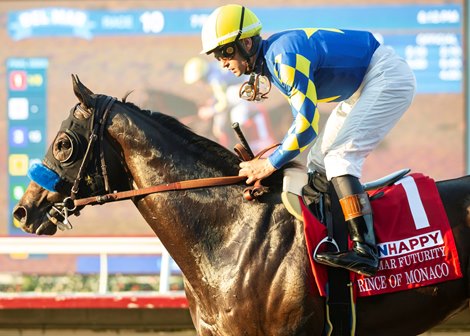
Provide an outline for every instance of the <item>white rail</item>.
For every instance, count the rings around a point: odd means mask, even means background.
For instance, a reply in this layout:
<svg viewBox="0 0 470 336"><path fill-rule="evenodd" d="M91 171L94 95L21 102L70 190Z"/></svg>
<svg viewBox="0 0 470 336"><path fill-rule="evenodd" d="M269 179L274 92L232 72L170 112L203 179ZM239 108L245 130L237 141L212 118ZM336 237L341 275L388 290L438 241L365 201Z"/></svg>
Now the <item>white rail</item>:
<svg viewBox="0 0 470 336"><path fill-rule="evenodd" d="M169 289L170 263L170 256L160 241L157 237L0 237L0 254L91 254L100 256L99 293L103 294L107 293L108 275L108 254L156 254L162 256L160 274L160 280L159 293L167 293Z"/></svg>

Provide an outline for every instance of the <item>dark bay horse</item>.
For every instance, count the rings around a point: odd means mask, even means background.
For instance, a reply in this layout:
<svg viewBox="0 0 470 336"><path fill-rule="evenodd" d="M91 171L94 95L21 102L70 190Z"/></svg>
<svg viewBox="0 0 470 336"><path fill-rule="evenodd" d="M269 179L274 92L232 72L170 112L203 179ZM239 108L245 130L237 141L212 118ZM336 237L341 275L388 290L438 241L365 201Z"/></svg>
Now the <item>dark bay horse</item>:
<svg viewBox="0 0 470 336"><path fill-rule="evenodd" d="M322 335L325 318L325 301L310 288L313 278L305 245L303 225L285 210L280 197L282 175L280 171L262 183L269 186L271 191L252 203L243 199L242 192L246 186L243 181L229 185L163 192L132 197L133 202L182 270L193 323L199 335ZM26 232L52 235L72 214L79 215L73 201L115 190L119 192L186 180L237 175L239 160L232 152L205 138L197 135L173 118L161 113L142 110L128 102L115 100L105 95L94 94L72 75L74 92L79 101L63 124L44 159L44 166L35 175L45 183L31 182L13 214ZM357 303L357 335L416 335L422 333L467 307L469 296L468 266L470 247L470 215L468 211L470 191L470 177L438 182L438 188L453 229L464 275L461 279L413 290L359 299Z"/></svg>

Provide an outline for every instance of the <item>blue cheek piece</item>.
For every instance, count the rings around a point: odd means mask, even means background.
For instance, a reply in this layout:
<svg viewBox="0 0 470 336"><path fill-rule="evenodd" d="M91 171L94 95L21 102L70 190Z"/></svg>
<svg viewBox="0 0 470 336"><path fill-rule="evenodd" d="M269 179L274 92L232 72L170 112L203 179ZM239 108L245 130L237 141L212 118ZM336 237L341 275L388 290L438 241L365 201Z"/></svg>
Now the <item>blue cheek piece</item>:
<svg viewBox="0 0 470 336"><path fill-rule="evenodd" d="M28 171L28 176L31 180L35 182L43 188L53 192L56 192L55 188L60 179L59 175L53 171L42 164L36 163L32 165Z"/></svg>

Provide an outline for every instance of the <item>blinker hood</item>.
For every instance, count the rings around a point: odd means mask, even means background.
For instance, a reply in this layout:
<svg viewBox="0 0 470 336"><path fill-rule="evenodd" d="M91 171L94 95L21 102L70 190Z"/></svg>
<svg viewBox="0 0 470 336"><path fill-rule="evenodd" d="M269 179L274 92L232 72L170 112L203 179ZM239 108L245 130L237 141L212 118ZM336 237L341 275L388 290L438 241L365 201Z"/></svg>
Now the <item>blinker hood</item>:
<svg viewBox="0 0 470 336"><path fill-rule="evenodd" d="M61 189L67 188L67 184L70 189L77 176L86 150L89 137L92 131L93 120L93 116L86 119L77 119L74 115L76 107L71 109L69 117L63 121L55 139L49 148L43 160L45 166L57 174L60 178L62 183ZM69 158L62 162L57 159L54 154L54 145L55 147L58 136L63 133L68 134L72 147L72 152Z"/></svg>
<svg viewBox="0 0 470 336"><path fill-rule="evenodd" d="M93 130L95 113L88 118L79 119L75 117L74 113L76 109L81 108L78 103L74 108L71 109L69 117L62 122L59 132L48 150L43 160L43 164L36 164L31 166L28 175L31 179L44 188L50 191L59 192L63 194L70 194L74 182L77 178L80 168L85 157L89 139ZM99 169L100 165L95 150L96 146L90 149L91 153L86 166L85 186L80 185L80 189L94 195L103 189L103 181ZM65 158L57 157L61 150L63 150L57 140L63 133L70 142L71 153Z"/></svg>

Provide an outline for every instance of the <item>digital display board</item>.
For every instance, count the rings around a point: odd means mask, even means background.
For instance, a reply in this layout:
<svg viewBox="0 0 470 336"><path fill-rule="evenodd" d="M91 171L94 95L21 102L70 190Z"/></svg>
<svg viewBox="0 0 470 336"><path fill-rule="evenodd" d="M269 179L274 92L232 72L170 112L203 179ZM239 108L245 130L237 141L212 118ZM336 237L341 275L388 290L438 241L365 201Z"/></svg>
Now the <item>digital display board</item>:
<svg viewBox="0 0 470 336"><path fill-rule="evenodd" d="M456 4L446 5L376 5L344 6L321 6L252 8L263 23L263 31L267 34L286 29L305 27L330 27L342 29L362 29L372 31L382 43L393 48L409 62L417 77L417 93L458 93L462 91L462 7ZM89 39L100 36L161 35L199 35L204 21L213 9L209 8L179 9L86 10L70 8L51 7L53 8L37 8L21 11L13 11L9 13L7 27L9 35L13 40L62 36ZM284 20L287 16L296 20Z"/></svg>
<svg viewBox="0 0 470 336"><path fill-rule="evenodd" d="M46 145L47 91L47 76L48 60L44 58L9 58L6 63L7 75L7 94L8 146L8 156L7 160L9 208L10 218L8 226L8 233L12 235L21 234L21 230L15 223L11 215L13 208L23 194L29 182L27 175L30 165L40 160L44 154Z"/></svg>

